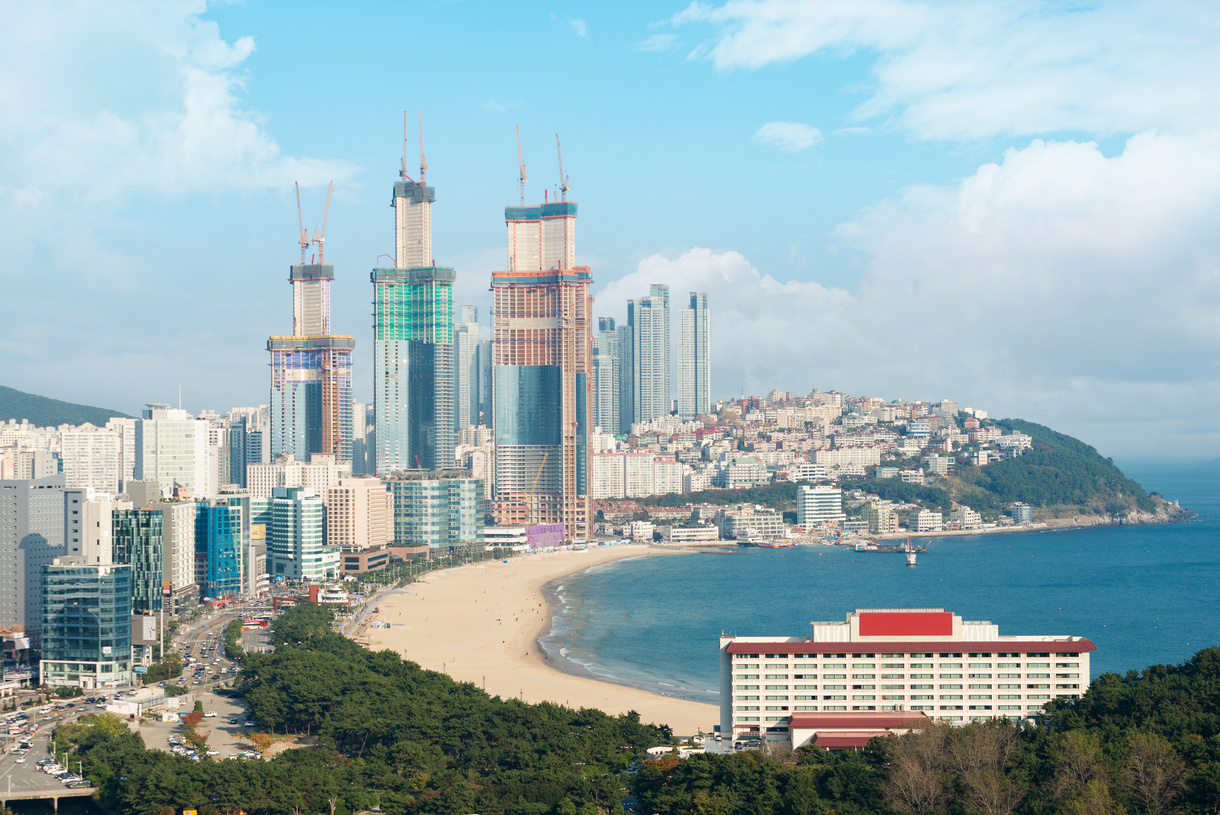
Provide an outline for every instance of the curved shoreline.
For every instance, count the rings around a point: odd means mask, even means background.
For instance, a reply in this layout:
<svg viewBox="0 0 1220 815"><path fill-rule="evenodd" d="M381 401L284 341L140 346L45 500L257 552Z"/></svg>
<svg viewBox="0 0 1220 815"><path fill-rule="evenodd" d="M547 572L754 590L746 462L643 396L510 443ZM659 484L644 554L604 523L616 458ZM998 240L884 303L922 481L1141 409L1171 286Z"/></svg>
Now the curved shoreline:
<svg viewBox="0 0 1220 815"><path fill-rule="evenodd" d="M587 663L566 653L565 643L578 629L570 629L557 632L559 626L581 610L583 603L566 601L562 590L569 587L571 582L615 564L639 559L636 557L627 557L592 566L552 580L541 588L550 613L536 641L540 652L546 652L548 666L572 675L623 686L699 704L716 704L715 700L693 696L676 685L666 685L673 690L659 690L657 681L644 678L635 679L614 674L606 664L594 659ZM706 553L694 548L677 550L667 549L666 553Z"/></svg>
<svg viewBox="0 0 1220 815"><path fill-rule="evenodd" d="M514 696L529 702L548 701L576 708L597 708L613 715L636 710L642 721L668 725L680 736L710 730L719 717L717 706L659 694L606 678L566 670L560 659L553 660L540 641L550 632L556 605L543 590L548 585L620 559L678 553L650 546L622 545L584 550L529 554L508 559L430 573L424 579L379 598L381 612L374 618L390 627L367 630L369 648L390 648L427 669L442 671L459 681L469 682L505 699Z"/></svg>

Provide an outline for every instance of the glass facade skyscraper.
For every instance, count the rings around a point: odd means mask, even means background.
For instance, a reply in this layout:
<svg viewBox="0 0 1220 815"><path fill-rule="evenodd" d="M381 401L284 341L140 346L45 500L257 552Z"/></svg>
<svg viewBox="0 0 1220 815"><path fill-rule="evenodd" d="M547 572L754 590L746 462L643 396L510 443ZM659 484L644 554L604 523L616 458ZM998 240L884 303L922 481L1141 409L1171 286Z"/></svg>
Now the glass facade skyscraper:
<svg viewBox="0 0 1220 815"><path fill-rule="evenodd" d="M374 388L376 473L383 476L410 469L440 469L453 467L454 443L454 334L452 288L456 274L452 268L436 267L432 257L431 206L435 199L435 189L424 184L423 173L418 183L407 176L404 162L400 180L394 184L392 203L395 209L396 255L394 268L375 268L370 275L374 288Z"/></svg>
<svg viewBox="0 0 1220 815"><path fill-rule="evenodd" d="M87 689L113 688L128 685L131 674L131 566L85 563L83 558L64 557L42 567L41 584L43 622L40 670L41 680L48 685L81 687Z"/></svg>
<svg viewBox="0 0 1220 815"><path fill-rule="evenodd" d="M494 433L496 446L494 515L499 524L564 524L565 540L585 539L589 533L591 507L588 491L588 444L593 343L589 268L574 266L574 240L577 204L566 200L532 207L507 207L504 213L508 229L509 271L492 273L493 311L493 364Z"/></svg>
<svg viewBox="0 0 1220 815"><path fill-rule="evenodd" d="M271 524L267 530L268 554L268 567L272 579L279 578L317 582L336 578L339 568L338 548L325 546L325 502L312 488L298 487L278 487L273 490L271 505Z"/></svg>
<svg viewBox="0 0 1220 815"><path fill-rule="evenodd" d="M209 504L201 503L197 506L195 524L196 575L203 596L215 599L239 596L245 593L245 582L243 578L243 564L248 546L248 508L242 505L242 500L223 498Z"/></svg>
<svg viewBox="0 0 1220 815"><path fill-rule="evenodd" d="M696 416L708 413L710 409L710 369L708 304L706 292L690 292L690 307L679 311L678 343L679 349L677 362L678 374L677 404L679 417L693 420Z"/></svg>
<svg viewBox="0 0 1220 815"><path fill-rule="evenodd" d="M113 534L112 539L113 562L129 566L131 610L137 613L162 610L163 604L162 590L164 574L164 515L155 508L118 510L112 513Z"/></svg>
<svg viewBox="0 0 1220 815"><path fill-rule="evenodd" d="M485 505L483 480L470 477L462 469L422 473L402 473L391 477L385 481L393 499L394 540L397 545L427 545L434 548L473 545L482 545Z"/></svg>

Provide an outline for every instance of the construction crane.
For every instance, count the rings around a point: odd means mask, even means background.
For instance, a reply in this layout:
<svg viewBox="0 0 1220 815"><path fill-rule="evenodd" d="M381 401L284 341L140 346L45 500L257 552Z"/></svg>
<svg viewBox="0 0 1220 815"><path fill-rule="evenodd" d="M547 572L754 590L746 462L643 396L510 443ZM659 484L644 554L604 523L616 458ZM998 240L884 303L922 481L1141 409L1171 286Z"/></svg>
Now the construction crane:
<svg viewBox="0 0 1220 815"><path fill-rule="evenodd" d="M296 199L298 215L299 238L301 254L301 264L305 266L307 247L309 243L308 232L303 226L303 222L299 191L299 183L294 181L294 185L296 192Z"/></svg>
<svg viewBox="0 0 1220 815"><path fill-rule="evenodd" d="M562 153L558 134L556 134L556 140L559 168L561 200L567 202L567 193L569 189L568 182L568 178L564 173L562 161Z"/></svg>
<svg viewBox="0 0 1220 815"><path fill-rule="evenodd" d="M517 125L516 129L519 164L520 203L521 207L525 207L525 199L524 195L525 189L525 184L527 180L524 161L522 155L520 138L519 125Z"/></svg>
<svg viewBox="0 0 1220 815"><path fill-rule="evenodd" d="M419 141L420 147L420 179L419 184L424 186L425 182L426 164L424 153L423 128L422 123L422 109L419 113L419 127L420 137Z"/></svg>
<svg viewBox="0 0 1220 815"><path fill-rule="evenodd" d="M320 265L324 263L324 246L326 223L328 215L330 198L333 190L333 180L328 184L328 188L324 211L321 222L321 230L315 229L314 234L314 242L318 247L317 260Z"/></svg>
<svg viewBox="0 0 1220 815"><path fill-rule="evenodd" d="M550 453L544 453L543 457L530 489L526 497L526 524L530 526L532 504L537 484L548 457Z"/></svg>
<svg viewBox="0 0 1220 815"><path fill-rule="evenodd" d="M403 152L400 170L400 177L405 180L411 181L406 169L408 112L404 110L403 117Z"/></svg>

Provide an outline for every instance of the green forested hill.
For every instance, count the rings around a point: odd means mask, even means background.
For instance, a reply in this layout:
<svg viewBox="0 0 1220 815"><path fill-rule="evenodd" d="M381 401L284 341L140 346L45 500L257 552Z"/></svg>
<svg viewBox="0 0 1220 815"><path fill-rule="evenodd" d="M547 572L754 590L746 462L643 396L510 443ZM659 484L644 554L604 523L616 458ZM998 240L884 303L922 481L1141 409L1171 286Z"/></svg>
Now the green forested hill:
<svg viewBox="0 0 1220 815"><path fill-rule="evenodd" d="M0 385L0 422L8 419L27 420L33 425L43 427L65 424L79 425L87 422L99 426L103 426L110 417L129 418L126 414L101 408L71 403L24 392Z"/></svg>
<svg viewBox="0 0 1220 815"><path fill-rule="evenodd" d="M1032 448L1022 455L980 468L959 465L955 478L950 480L955 499L977 510L998 510L1018 501L1037 507L1070 505L1100 509L1110 514L1119 514L1131 508L1153 513L1157 504L1138 483L1128 478L1111 460L1100 455L1095 448L1079 440L1039 424L1017 419L1004 419L994 423L1009 432L1018 432L1032 437Z"/></svg>

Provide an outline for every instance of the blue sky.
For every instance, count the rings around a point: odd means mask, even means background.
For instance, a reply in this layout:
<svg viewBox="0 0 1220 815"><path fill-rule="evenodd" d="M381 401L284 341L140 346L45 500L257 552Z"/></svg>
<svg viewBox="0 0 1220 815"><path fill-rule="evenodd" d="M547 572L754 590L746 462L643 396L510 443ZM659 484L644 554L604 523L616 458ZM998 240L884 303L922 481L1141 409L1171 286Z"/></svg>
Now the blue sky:
<svg viewBox="0 0 1220 815"><path fill-rule="evenodd" d="M487 274L504 264L503 206L517 200L515 124L521 127L531 203L559 183L553 136L560 134L573 199L580 202L577 260L593 269L596 314L622 317L626 297L643 295L652 281L710 293L713 396L813 388L961 403L1050 424L1117 456L1211 457L1220 453L1215 427L1220 185L1220 13L1213 4L732 0L726 3L266 3L140 2L25 4L0 0L0 221L5 224L0 382L23 390L134 412L146 401L182 399L192 411L267 401L266 336L291 330L287 267L297 255L293 181L301 181L306 222L317 222L328 181L334 180L325 255L336 267L333 306L335 330L355 335L359 398L371 399L370 269L393 248L390 188L399 167L403 110L424 112L429 184L436 185L435 260L459 270L455 302L479 304L487 324ZM418 136L411 127L408 164L418 164Z"/></svg>

